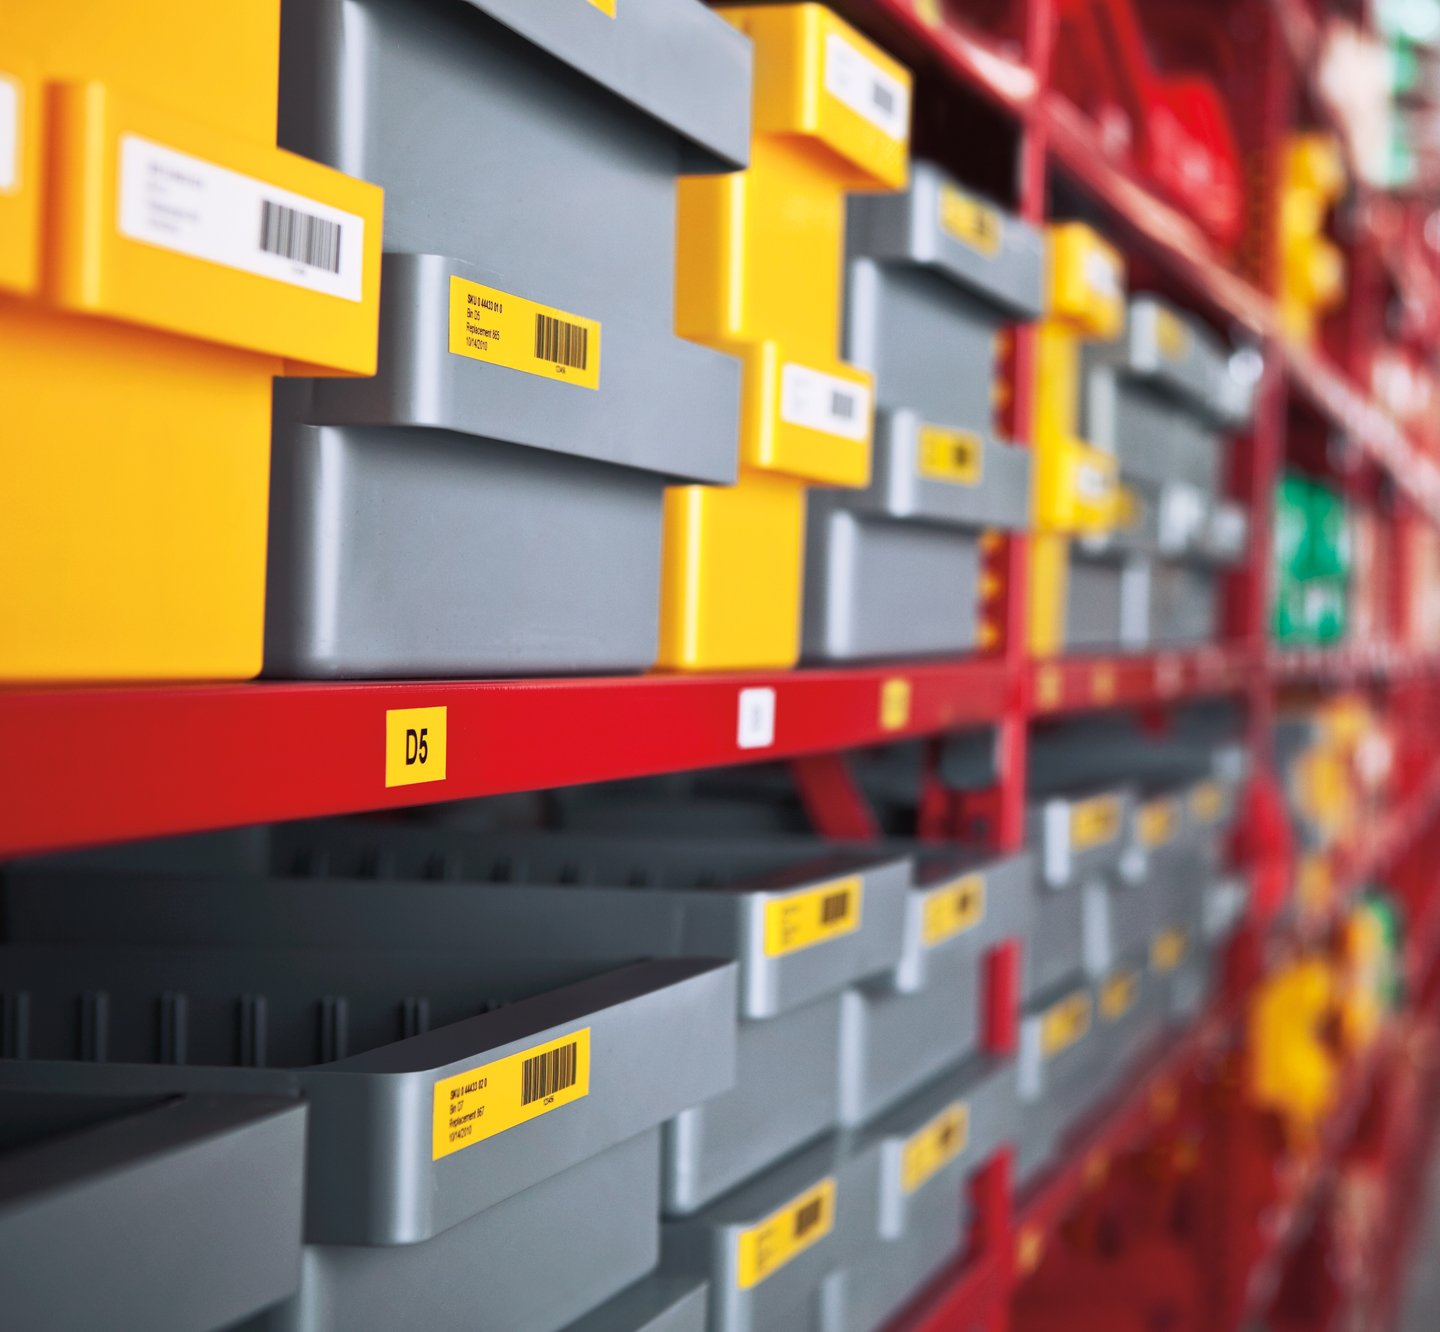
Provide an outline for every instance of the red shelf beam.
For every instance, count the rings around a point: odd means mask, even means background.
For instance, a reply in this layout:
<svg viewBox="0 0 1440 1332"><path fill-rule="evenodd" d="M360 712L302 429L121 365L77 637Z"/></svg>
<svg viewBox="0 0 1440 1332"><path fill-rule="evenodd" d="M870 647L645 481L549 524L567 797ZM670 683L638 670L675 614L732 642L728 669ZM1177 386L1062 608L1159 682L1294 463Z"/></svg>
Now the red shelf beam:
<svg viewBox="0 0 1440 1332"><path fill-rule="evenodd" d="M1251 657L1243 648L1208 647L1194 650L1163 652L1154 655L1074 657L1034 663L1030 667L1030 708L1036 716L1058 715L1074 711L1171 701L1187 697L1241 692L1253 681Z"/></svg>
<svg viewBox="0 0 1440 1332"><path fill-rule="evenodd" d="M0 691L0 855L271 820L385 808L837 750L985 722L1017 710L1021 699L1003 662L983 661L693 678L659 677L527 681L322 684L246 683L229 685ZM387 785L387 714L395 710L445 708L445 779L410 785ZM749 733L741 744L741 707L749 711Z"/></svg>

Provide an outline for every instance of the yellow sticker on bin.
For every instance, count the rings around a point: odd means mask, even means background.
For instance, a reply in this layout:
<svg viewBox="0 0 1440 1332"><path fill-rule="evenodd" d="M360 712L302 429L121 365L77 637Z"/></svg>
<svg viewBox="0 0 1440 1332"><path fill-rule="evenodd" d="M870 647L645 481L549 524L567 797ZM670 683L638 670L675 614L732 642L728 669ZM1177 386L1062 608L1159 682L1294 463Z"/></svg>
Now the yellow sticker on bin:
<svg viewBox="0 0 1440 1332"><path fill-rule="evenodd" d="M1113 973L1102 984L1100 999L1101 1014L1108 1021L1114 1021L1128 1013L1135 1003L1138 996L1139 973L1131 967Z"/></svg>
<svg viewBox="0 0 1440 1332"><path fill-rule="evenodd" d="M902 1191L908 1195L919 1189L963 1152L968 1142L968 1105L964 1102L954 1102L906 1140L902 1149L901 1182Z"/></svg>
<svg viewBox="0 0 1440 1332"><path fill-rule="evenodd" d="M1116 796L1101 796L1082 801L1072 807L1070 819L1071 846L1074 850L1081 851L1088 850L1114 840L1119 833L1121 820L1121 804Z"/></svg>
<svg viewBox="0 0 1440 1332"><path fill-rule="evenodd" d="M1193 817L1202 824L1212 823L1218 819L1224 807L1224 793L1219 783L1214 781L1208 781L1196 787L1192 792L1190 798L1190 810Z"/></svg>
<svg viewBox="0 0 1440 1332"><path fill-rule="evenodd" d="M454 354L594 390L600 387L601 323L453 275L450 280L449 325L449 350Z"/></svg>
<svg viewBox="0 0 1440 1332"><path fill-rule="evenodd" d="M983 920L985 908L985 884L983 875L974 872L933 890L924 898L922 918L922 940L925 948L931 948L976 926Z"/></svg>
<svg viewBox="0 0 1440 1332"><path fill-rule="evenodd" d="M385 715L385 786L390 787L442 781L446 779L447 759L447 707L388 709Z"/></svg>
<svg viewBox="0 0 1440 1332"><path fill-rule="evenodd" d="M433 1095L432 1159L440 1159L589 1095L591 1028L585 1027L535 1046L436 1082Z"/></svg>
<svg viewBox="0 0 1440 1332"><path fill-rule="evenodd" d="M1149 802L1140 809L1137 822L1138 839L1144 848L1153 849L1168 844L1176 835L1179 822L1179 810L1176 802L1169 798Z"/></svg>
<svg viewBox="0 0 1440 1332"><path fill-rule="evenodd" d="M751 1289L831 1233L835 1220L836 1180L828 1177L801 1194L754 1226L740 1232L737 1238L736 1281L741 1290Z"/></svg>
<svg viewBox="0 0 1440 1332"><path fill-rule="evenodd" d="M854 931L860 926L863 882L860 876L850 876L804 891L769 901L765 908L765 955L771 957L783 956Z"/></svg>
<svg viewBox="0 0 1440 1332"><path fill-rule="evenodd" d="M1041 1046L1044 1057L1056 1055L1084 1037L1090 1029L1093 1009L1091 997L1088 991L1078 991L1053 1005L1043 1014L1041 1030Z"/></svg>
<svg viewBox="0 0 1440 1332"><path fill-rule="evenodd" d="M923 424L919 431L918 473L924 478L973 487L982 480L984 442L978 434Z"/></svg>
<svg viewBox="0 0 1440 1332"><path fill-rule="evenodd" d="M1183 930L1170 928L1155 938L1151 947L1151 965L1153 970L1162 973L1173 971L1184 957L1187 947L1187 939Z"/></svg>
<svg viewBox="0 0 1440 1332"><path fill-rule="evenodd" d="M939 203L939 218L942 229L956 240L988 257L993 257L999 250L1003 236L1003 219L1000 211L949 186L941 188Z"/></svg>

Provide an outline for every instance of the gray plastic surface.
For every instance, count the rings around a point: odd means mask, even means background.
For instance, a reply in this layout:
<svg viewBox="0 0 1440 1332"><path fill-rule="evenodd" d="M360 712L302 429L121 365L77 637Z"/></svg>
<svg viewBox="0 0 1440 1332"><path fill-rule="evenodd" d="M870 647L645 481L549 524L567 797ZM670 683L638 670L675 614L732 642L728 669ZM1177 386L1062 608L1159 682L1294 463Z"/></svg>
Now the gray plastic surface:
<svg viewBox="0 0 1440 1332"><path fill-rule="evenodd" d="M7 1327L75 1332L121 1327L166 1332L225 1326L292 1295L299 1281L306 1109L294 1100L265 1097L190 1096L122 1098L25 1090L23 1074L0 1091L0 1288L4 1293L4 1321Z"/></svg>
<svg viewBox="0 0 1440 1332"><path fill-rule="evenodd" d="M680 1112L664 1128L664 1207L667 1215L687 1216L797 1148L835 1127L838 1121L841 996L833 995L773 1018L740 1020L736 1042L736 1068L733 1088Z"/></svg>
<svg viewBox="0 0 1440 1332"><path fill-rule="evenodd" d="M1162 561L1156 563L1152 569L1150 593L1150 612L1153 641L1157 647L1197 646L1218 641L1220 634L1220 612L1221 574L1208 568Z"/></svg>
<svg viewBox="0 0 1440 1332"><path fill-rule="evenodd" d="M1040 881L1055 889L1076 884L1118 868L1125 849L1125 834L1136 793L1127 786L1102 782L1089 784L1078 782L1068 764L1050 768L1042 759L1031 765L1031 803L1027 811L1027 844L1035 851ZM1113 835L1076 847L1072 826L1078 810L1094 801L1104 801L1113 813Z"/></svg>
<svg viewBox="0 0 1440 1332"><path fill-rule="evenodd" d="M711 1285L710 1332L786 1332L823 1328L822 1300L824 1280L866 1250L872 1240L880 1183L880 1150L874 1145L857 1148L843 1137L832 1137L779 1163L693 1217L664 1225L663 1260L664 1269L708 1277ZM829 1232L745 1290L738 1282L738 1237L828 1178L835 1182L834 1222Z"/></svg>
<svg viewBox="0 0 1440 1332"><path fill-rule="evenodd" d="M663 477L496 442L479 443L452 433L303 425L280 421L272 467L265 669L273 674L325 677L470 676L546 669L562 672L639 670L652 663L657 650Z"/></svg>
<svg viewBox="0 0 1440 1332"><path fill-rule="evenodd" d="M666 480L733 481L737 462L739 367L731 358L674 336L675 192L683 170L744 164L749 124L749 42L694 0L638 0L611 19L592 6L571 13L509 0L291 0L283 13L281 143L386 189L386 251L377 375L289 384L278 393L267 604L267 672L310 677L641 670L655 660L661 508ZM597 390L451 352L450 283L455 276L601 323Z"/></svg>
<svg viewBox="0 0 1440 1332"><path fill-rule="evenodd" d="M1139 651L1151 645L1150 602L1151 565L1148 559L1087 549L1081 540L1071 541L1064 618L1064 646L1066 651L1108 650Z"/></svg>
<svg viewBox="0 0 1440 1332"><path fill-rule="evenodd" d="M647 957L729 957L739 962L741 1016L764 1017L792 1010L865 977L893 971L900 960L911 871L908 853L879 847L838 846L810 836L768 840L610 837L546 833L502 833L374 820L325 820L275 826L269 851L280 872L315 877L237 882L179 876L113 876L39 867L10 884L5 902L10 937L38 942L120 941L207 945L241 943L318 947L470 949L478 959L503 961L512 955L559 957L600 969ZM853 877L861 880L859 926L805 948L771 957L765 947L766 907Z"/></svg>
<svg viewBox="0 0 1440 1332"><path fill-rule="evenodd" d="M646 1277L566 1328L564 1332L705 1332L708 1316L709 1285L706 1280L657 1272Z"/></svg>
<svg viewBox="0 0 1440 1332"><path fill-rule="evenodd" d="M416 948L345 953L241 947L172 949L31 947L10 946L3 951L5 1009L0 1087L129 1095L239 1092L302 1096L310 1103L305 1234L309 1243L401 1246L427 1240L547 1178L669 1118L733 1084L735 1040L733 966L691 961L650 961L566 985L595 965L521 957L497 962ZM590 1082L587 1096L436 1159L432 1149L434 1088L439 1082L584 1028L590 1028Z"/></svg>
<svg viewBox="0 0 1440 1332"><path fill-rule="evenodd" d="M384 1332L388 1329L463 1326L482 1332L555 1332L651 1271L658 1260L658 1130L651 1130L573 1165L421 1244L364 1247L316 1245L307 1246L301 1292L295 1300L246 1326L246 1332Z"/></svg>
<svg viewBox="0 0 1440 1332"><path fill-rule="evenodd" d="M1022 1182L1028 1182L1052 1160L1062 1140L1104 1092L1105 1048L1097 1035L1094 982L1076 977L1029 1004L1020 1024L1017 1070L1021 1109L1016 1159L1017 1172ZM1083 1034L1061 1050L1048 1054L1044 1051L1042 1036L1044 1016L1054 1005L1077 993L1089 996L1091 1003L1090 1021Z"/></svg>

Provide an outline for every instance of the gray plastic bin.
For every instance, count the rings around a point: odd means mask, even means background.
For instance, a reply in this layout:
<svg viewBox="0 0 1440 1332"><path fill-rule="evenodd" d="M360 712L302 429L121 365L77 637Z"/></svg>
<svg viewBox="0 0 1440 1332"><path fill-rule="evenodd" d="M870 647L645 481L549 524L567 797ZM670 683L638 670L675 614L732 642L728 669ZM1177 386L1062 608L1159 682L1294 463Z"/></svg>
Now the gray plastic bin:
<svg viewBox="0 0 1440 1332"><path fill-rule="evenodd" d="M1018 1092L1021 1105L1015 1167L1020 1184L1028 1185L1053 1161L1062 1141L1104 1094L1105 1046L1097 1032L1095 983L1078 978L1053 988L1028 1007L1020 1023L1018 1059Z"/></svg>
<svg viewBox="0 0 1440 1332"><path fill-rule="evenodd" d="M708 1319L708 1281L657 1272L628 1288L599 1308L567 1327L564 1332L705 1332Z"/></svg>
<svg viewBox="0 0 1440 1332"><path fill-rule="evenodd" d="M663 1269L709 1278L711 1287L709 1332L773 1332L824 1327L827 1279L870 1246L879 1207L881 1153L878 1143L857 1147L842 1136L833 1136L773 1166L692 1217L664 1224Z"/></svg>
<svg viewBox="0 0 1440 1332"><path fill-rule="evenodd" d="M0 1087L123 1095L247 1093L301 1096L310 1104L305 1189L306 1276L298 1299L271 1325L315 1328L396 1327L403 1292L418 1282L453 1321L487 1304L505 1311L505 1332L552 1332L644 1275L655 1259L660 1123L729 1085L734 1075L734 966L690 961L650 961L566 985L594 965L530 958L487 960L413 947L343 953L306 949L73 947L9 946L3 955L6 1020ZM553 1281L554 1254L545 1269L512 1262L458 1258L493 1233L530 1235L516 1253L528 1256L539 1235L575 1215L565 1283ZM576 1170L568 1186L553 1181Z"/></svg>
<svg viewBox="0 0 1440 1332"><path fill-rule="evenodd" d="M656 657L662 501L667 483L727 484L737 474L739 369L731 358L674 336L675 191L680 173L743 168L748 158L751 50L743 35L694 0L628 0L611 15L593 5L507 0L287 0L282 17L279 135L282 145L383 186L387 195L379 367L374 378L301 382L277 393L267 605L266 671L311 677L641 670Z"/></svg>
<svg viewBox="0 0 1440 1332"><path fill-rule="evenodd" d="M291 1098L196 1094L174 1097L26 1090L23 1069L0 1092L0 1279L7 1327L73 1332L112 1327L177 1332L226 1326L293 1295L300 1277L306 1109Z"/></svg>
<svg viewBox="0 0 1440 1332"><path fill-rule="evenodd" d="M970 1215L968 1185L975 1174L1015 1132L1017 1113L1015 1064L976 1058L906 1101L865 1132L861 1141L879 1143L882 1151L880 1228L868 1250L832 1279L827 1294L835 1332L878 1332L946 1265L957 1260L964 1246Z"/></svg>
<svg viewBox="0 0 1440 1332"><path fill-rule="evenodd" d="M1138 952L1118 962L1096 985L1096 1039L1099 1049L1096 1062L1103 1070L1102 1080L1107 1089L1122 1085L1124 1079L1135 1072L1142 1056L1151 1052L1167 1026L1168 1016L1165 992L1150 972L1146 950L1142 947Z"/></svg>
<svg viewBox="0 0 1440 1332"><path fill-rule="evenodd" d="M1038 230L965 192L929 162L914 162L905 192L852 196L848 204L845 357L874 374L877 410L871 483L861 492L813 490L809 496L803 650L809 660L841 660L970 650L976 645L981 611L980 534L985 529L1020 530L1029 521L1029 453L998 437L993 424L1000 330L1041 313L1044 247Z"/></svg>
<svg viewBox="0 0 1440 1332"><path fill-rule="evenodd" d="M1064 643L1066 652L1103 651L1139 651L1150 645L1150 596L1152 560L1114 548L1104 541L1087 543L1083 538L1071 541L1065 598Z"/></svg>
<svg viewBox="0 0 1440 1332"><path fill-rule="evenodd" d="M43 939L111 938L196 943L238 938L316 946L471 948L481 957L565 955L597 968L660 955L734 958L739 964L737 1063L733 1088L681 1112L665 1130L665 1207L671 1213L689 1213L779 1157L837 1126L841 990L870 976L893 976L899 964L911 874L908 856L883 848L837 848L810 837L764 842L608 838L542 834L506 835L360 820L277 826L272 833L271 857L282 870L369 876L366 881L323 879L245 883L229 892L199 893L181 878L140 883L142 910L103 877L61 872L11 886L7 911L16 937ZM941 951L969 948L957 939Z"/></svg>

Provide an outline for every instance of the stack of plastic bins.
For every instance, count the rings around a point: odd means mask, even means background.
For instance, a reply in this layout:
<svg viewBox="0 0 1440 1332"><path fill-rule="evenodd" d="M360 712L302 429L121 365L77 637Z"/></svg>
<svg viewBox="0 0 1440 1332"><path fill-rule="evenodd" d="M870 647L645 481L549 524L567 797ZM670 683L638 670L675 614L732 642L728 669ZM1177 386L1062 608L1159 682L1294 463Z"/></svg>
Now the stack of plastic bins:
<svg viewBox="0 0 1440 1332"><path fill-rule="evenodd" d="M903 949L898 964L890 971L849 987L841 997L839 1123L850 1128L866 1123L982 1047L986 1009L985 962L989 950L1007 938L1022 938L1031 909L1033 860L1029 854L995 857L942 854L918 858L915 880L906 895Z"/></svg>
<svg viewBox="0 0 1440 1332"><path fill-rule="evenodd" d="M409 1326L418 1316L463 1322L479 1308L508 1332L554 1332L653 1270L659 1258L660 1124L695 1102L725 1090L734 1075L734 966L687 960L649 961L597 976L593 965L557 953L520 958L514 940L497 931L468 953L413 947L342 951L248 945L145 947L121 944L11 945L5 952L6 1041L0 1088L136 1096L249 1093L303 1097L309 1103L303 1275L297 1297L260 1319L259 1326L314 1329ZM267 885L242 879L182 884L219 931L227 902ZM115 886L142 920L157 921L174 884ZM256 930L254 911L228 912Z"/></svg>
<svg viewBox="0 0 1440 1332"><path fill-rule="evenodd" d="M1017 1104L1015 1063L979 1058L915 1094L857 1137L857 1151L878 1143L881 1152L879 1209L869 1241L861 1255L830 1279L827 1289L827 1328L839 1332L879 1332L944 1266L960 1256L970 1228L969 1183L1000 1147L1015 1137Z"/></svg>
<svg viewBox="0 0 1440 1332"><path fill-rule="evenodd" d="M1097 953L1094 931L1087 933L1086 917L1096 909L1086 904L1108 895L1110 879L1120 870L1134 793L1120 784L1080 786L1067 783L1050 792L1037 771L1027 818L1027 840L1036 857L1033 904L1024 945L1022 994L1027 1001L1085 972L1102 970L1107 959Z"/></svg>
<svg viewBox="0 0 1440 1332"><path fill-rule="evenodd" d="M733 1090L682 1113L666 1128L665 1205L668 1212L686 1215L839 1122L841 1009L846 989L870 977L893 976L899 963L912 875L908 855L877 849L837 849L810 837L763 843L484 833L338 821L275 828L277 865L306 872L393 880L362 885L309 885L303 898L276 897L277 908L295 914L308 938L369 946L378 940L417 938L437 947L471 929L480 936L499 920L536 950L549 947L613 965L636 957L677 955L734 958L740 965L738 1068ZM938 975L972 955L968 940L959 935L944 943ZM416 890L433 897L438 905L417 922L409 917ZM1001 872L1007 891L1020 867ZM851 1037L869 1049L863 1028ZM439 878L451 883L416 884L408 881ZM1006 898L997 886L999 922Z"/></svg>
<svg viewBox="0 0 1440 1332"><path fill-rule="evenodd" d="M5 1321L12 1327L189 1329L226 1327L292 1296L299 1285L306 1109L291 1098L195 1094L179 1098L8 1090L0 1091L0 1282L5 1292Z"/></svg>
<svg viewBox="0 0 1440 1332"><path fill-rule="evenodd" d="M994 642L995 625L985 625L981 570L983 533L1024 528L1029 516L1029 454L998 437L994 424L1000 337L1006 325L1035 318L1041 305L1043 252L1037 230L959 188L934 166L917 161L903 194L851 197L847 220L846 357L874 375L876 406L873 473L869 487L860 492L814 490L809 496L804 622L804 657L833 661L902 654L960 652Z"/></svg>
<svg viewBox="0 0 1440 1332"><path fill-rule="evenodd" d="M833 1324L831 1278L867 1250L881 1203L882 1149L878 1142L855 1147L845 1135L832 1135L776 1163L692 1216L668 1221L664 1228L663 1270L708 1278L710 1289L709 1332L777 1332L781 1329L829 1329Z"/></svg>
<svg viewBox="0 0 1440 1332"><path fill-rule="evenodd" d="M1119 516L1116 457L1102 442L1082 437L1082 351L1087 341L1112 341L1123 330L1125 273L1122 258L1087 226L1073 223L1052 227L1048 235L1049 282L1048 307L1037 333L1035 451L1030 601L1032 651L1039 656L1053 655L1063 648L1113 647L1123 642L1124 581L1114 570L1071 559L1071 538L1103 535L1113 529Z"/></svg>
<svg viewBox="0 0 1440 1332"><path fill-rule="evenodd" d="M1018 1093L1021 1104L1015 1169L1021 1186L1029 1185L1056 1157L1062 1140L1104 1092L1105 1051L1095 1029L1095 986L1091 981L1074 980L1049 991L1028 1005L1021 1021L1018 1060Z"/></svg>
<svg viewBox="0 0 1440 1332"><path fill-rule="evenodd" d="M276 148L279 0L219 7L144 0L124 7L77 0L64 6L18 5L6 9L0 92L18 121L13 185L0 184L0 395L5 411L0 473L0 679L244 678L260 670L262 646L272 378L283 373L369 374L375 369L382 198L379 189Z"/></svg>
<svg viewBox="0 0 1440 1332"><path fill-rule="evenodd" d="M1092 348L1087 359L1084 412L1090 437L1107 441L1117 455L1125 497L1121 509L1126 542L1154 561L1141 611L1147 639L1162 647L1214 641L1218 634L1218 571L1243 558L1249 528L1244 508L1223 498L1224 431L1238 427L1249 415L1249 386L1238 378L1221 343L1195 320L1149 295L1131 301L1124 337L1109 346Z"/></svg>
<svg viewBox="0 0 1440 1332"><path fill-rule="evenodd" d="M682 334L735 354L742 362L739 484L730 488L677 488L666 497L660 663L674 670L785 667L795 664L800 645L806 490L815 485L862 487L870 480L872 377L838 359L846 190L898 189L906 179L910 85L908 73L820 5L727 8L720 13L755 42L754 136L750 169L740 176L685 180L680 195L676 328Z"/></svg>
<svg viewBox="0 0 1440 1332"><path fill-rule="evenodd" d="M379 373L361 384L303 384L279 398L267 612L266 672L314 677L641 670L656 660L662 512L668 483L734 480L740 371L731 359L675 337L675 201L681 172L733 170L747 161L750 77L749 44L696 0L600 5L499 0L288 0L283 35L281 134L294 147L385 185L390 204Z"/></svg>

